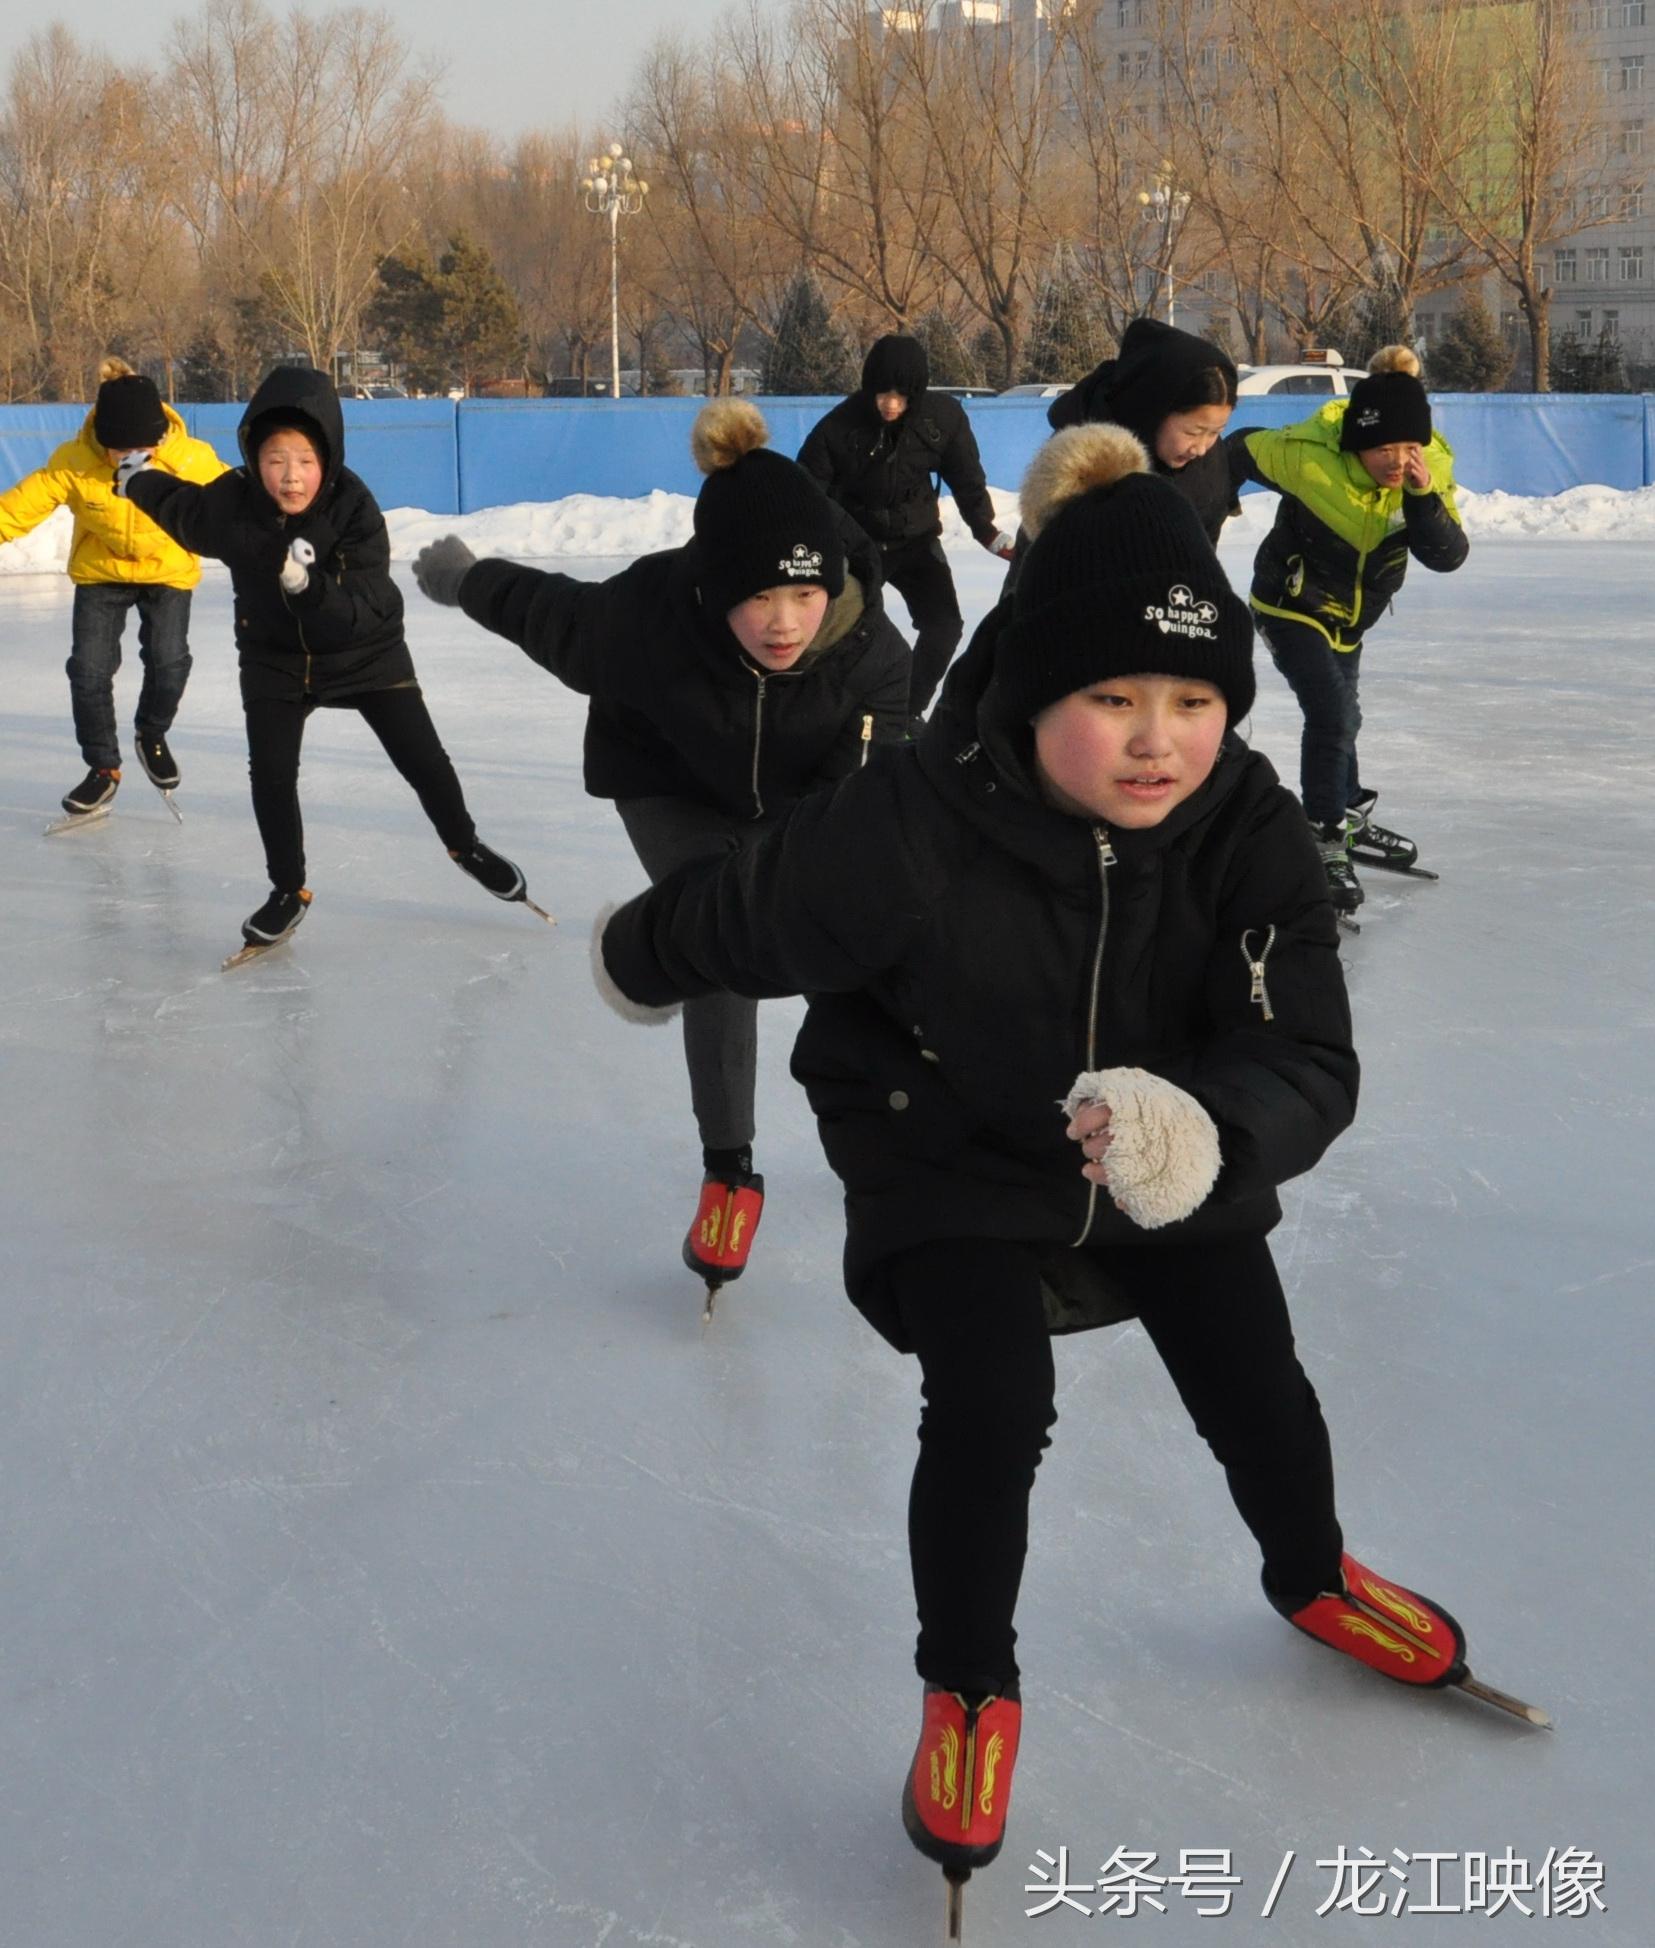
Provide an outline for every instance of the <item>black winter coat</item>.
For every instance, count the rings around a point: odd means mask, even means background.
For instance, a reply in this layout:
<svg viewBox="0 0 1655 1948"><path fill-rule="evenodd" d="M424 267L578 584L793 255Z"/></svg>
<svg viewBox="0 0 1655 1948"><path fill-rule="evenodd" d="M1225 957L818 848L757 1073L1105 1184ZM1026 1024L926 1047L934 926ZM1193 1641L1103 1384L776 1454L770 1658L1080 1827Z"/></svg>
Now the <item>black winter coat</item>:
<svg viewBox="0 0 1655 1948"><path fill-rule="evenodd" d="M968 527L979 542L991 543L998 528L976 443L965 410L949 396L922 391L898 421L887 424L866 392L858 390L829 411L809 433L797 456L799 464L881 545L892 546L941 534L937 477L948 486Z"/></svg>
<svg viewBox="0 0 1655 1948"><path fill-rule="evenodd" d="M625 994L654 1005L723 988L757 997L806 992L811 1001L792 1059L847 1197L846 1281L852 1298L887 1336L901 1343L880 1270L890 1255L931 1239L977 1237L1025 1241L1065 1264L1107 1265L1108 1248L1262 1236L1280 1219L1276 1186L1312 1167L1354 1114L1358 1071L1326 882L1300 807L1264 758L1230 737L1209 782L1154 829L1111 833L1048 807L1033 786L1029 733L1002 727L989 670L1002 608L986 619L919 743L881 758L721 865L686 869L620 910L604 935L604 962ZM1185 1088L1216 1121L1224 1163L1213 1193L1190 1219L1146 1234L1083 1179L1058 1106L1081 1071L1139 1065ZM1264 962L1263 996L1254 988L1250 961ZM1054 1326L1094 1323L1086 1311Z"/></svg>
<svg viewBox="0 0 1655 1948"><path fill-rule="evenodd" d="M459 601L469 617L511 641L571 688L591 698L583 747L585 787L595 797L684 796L742 819L775 817L808 792L861 766L872 742L900 742L906 728L912 652L881 606L877 563L869 541L845 524L849 568L845 592L830 609L823 635L844 632L786 672L764 672L743 654L722 616L708 616L699 601L699 544L645 556L611 579L591 583L497 559L480 561L465 574Z"/></svg>
<svg viewBox="0 0 1655 1948"><path fill-rule="evenodd" d="M402 597L389 572L390 546L383 514L368 487L343 465L344 428L337 395L323 375L300 368L276 368L258 388L237 429L245 464L200 487L155 469L135 474L127 490L133 502L185 548L225 562L231 575L243 699L312 697L323 703L416 680L404 634ZM324 462L324 482L313 504L301 515L285 516L263 487L248 437L255 421L273 412L303 424L316 440ZM308 539L317 553L306 590L295 596L284 593L278 578L291 542Z"/></svg>

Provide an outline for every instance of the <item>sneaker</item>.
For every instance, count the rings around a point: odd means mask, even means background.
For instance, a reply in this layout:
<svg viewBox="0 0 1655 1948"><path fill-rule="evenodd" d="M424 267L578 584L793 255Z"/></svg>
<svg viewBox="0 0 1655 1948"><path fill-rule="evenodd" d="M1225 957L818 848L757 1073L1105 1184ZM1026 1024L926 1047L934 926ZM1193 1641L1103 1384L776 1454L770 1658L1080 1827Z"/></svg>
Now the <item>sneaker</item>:
<svg viewBox="0 0 1655 1948"><path fill-rule="evenodd" d="M1001 1693L972 1698L934 1685L925 1686L921 1734L902 1794L902 1819L911 1842L922 1854L952 1872L965 1873L990 1864L1001 1850L1019 1741L1021 1709L1018 1686L1014 1682Z"/></svg>
<svg viewBox="0 0 1655 1948"><path fill-rule="evenodd" d="M1378 793L1366 790L1348 809L1345 824L1348 852L1352 859L1383 868L1402 870L1415 864L1418 854L1417 843L1398 833L1375 823L1370 816Z"/></svg>
<svg viewBox="0 0 1655 1948"><path fill-rule="evenodd" d="M1312 821L1311 829L1327 878L1330 896L1336 912L1351 914L1362 904L1365 894L1351 864L1345 822L1341 820L1329 825L1320 825Z"/></svg>
<svg viewBox="0 0 1655 1948"><path fill-rule="evenodd" d="M82 782L61 800L64 811L71 816L82 816L107 807L115 795L122 775L118 768L91 768Z"/></svg>
<svg viewBox="0 0 1655 1948"><path fill-rule="evenodd" d="M711 1288L733 1281L744 1271L763 1208L764 1179L750 1170L724 1173L709 1169L704 1176L695 1217L685 1239L682 1254L686 1268L702 1277Z"/></svg>
<svg viewBox="0 0 1655 1948"><path fill-rule="evenodd" d="M140 764L149 780L159 789L166 791L176 788L180 781L180 774L164 735L139 733L136 738L136 749Z"/></svg>
<svg viewBox="0 0 1655 1948"><path fill-rule="evenodd" d="M313 896L307 888L293 892L276 891L242 926L243 938L251 945L273 944L288 937L302 921Z"/></svg>
<svg viewBox="0 0 1655 1948"><path fill-rule="evenodd" d="M1309 1598L1277 1596L1265 1588L1272 1605L1298 1629L1398 1682L1422 1688L1438 1688L1458 1682L1465 1674L1465 1639L1459 1624L1437 1605L1413 1591L1387 1581L1346 1553L1341 1558L1340 1587Z"/></svg>
<svg viewBox="0 0 1655 1948"><path fill-rule="evenodd" d="M475 841L466 851L450 851L449 855L461 869L497 898L506 901L522 900L527 886L522 873L513 863L479 841Z"/></svg>

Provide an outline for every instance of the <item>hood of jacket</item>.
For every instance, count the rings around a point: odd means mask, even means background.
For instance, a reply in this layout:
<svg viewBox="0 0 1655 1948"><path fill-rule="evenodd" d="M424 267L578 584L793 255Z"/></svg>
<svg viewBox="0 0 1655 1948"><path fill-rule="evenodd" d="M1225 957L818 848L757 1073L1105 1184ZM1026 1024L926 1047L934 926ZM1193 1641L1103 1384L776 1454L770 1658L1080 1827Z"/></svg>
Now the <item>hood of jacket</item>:
<svg viewBox="0 0 1655 1948"><path fill-rule="evenodd" d="M1202 373L1214 369L1223 374L1233 398L1238 378L1234 362L1212 343L1154 319L1140 318L1128 324L1115 359L1107 360L1050 405L1047 418L1054 430L1091 420L1106 420L1123 426L1140 438L1153 455L1156 434L1163 420L1189 398L1191 388Z"/></svg>
<svg viewBox="0 0 1655 1948"><path fill-rule="evenodd" d="M902 334L887 334L877 340L865 356L860 389L871 407L878 393L897 392L906 397L910 411L926 391L929 381L929 361L924 346L918 339Z"/></svg>
<svg viewBox="0 0 1655 1948"><path fill-rule="evenodd" d="M259 421L273 416L298 425L314 439L323 459L323 484L312 506L321 505L333 488L344 465L344 418L337 391L325 374L309 367L281 366L271 371L257 388L238 425L237 438L250 481L257 493L274 507L260 480L253 435Z"/></svg>

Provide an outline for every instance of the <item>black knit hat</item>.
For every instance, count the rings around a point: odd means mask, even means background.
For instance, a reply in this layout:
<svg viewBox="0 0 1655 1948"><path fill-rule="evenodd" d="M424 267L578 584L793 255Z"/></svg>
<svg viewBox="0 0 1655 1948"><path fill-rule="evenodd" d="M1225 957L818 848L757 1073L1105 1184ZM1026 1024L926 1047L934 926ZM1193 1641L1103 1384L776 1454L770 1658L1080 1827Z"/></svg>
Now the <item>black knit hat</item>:
<svg viewBox="0 0 1655 1948"><path fill-rule="evenodd" d="M1007 707L1018 719L1031 720L1050 703L1107 679L1142 674L1193 678L1213 683L1224 696L1231 725L1246 716L1254 702L1253 631L1249 610L1231 588L1191 504L1172 484L1147 472L1147 452L1135 437L1115 425L1089 424L1058 432L1036 455L1022 487L1022 526L1034 536L1012 597L1012 620L998 641L996 673Z"/></svg>
<svg viewBox="0 0 1655 1948"><path fill-rule="evenodd" d="M1429 400L1418 375L1421 369L1418 357L1406 346L1390 346L1373 355L1368 374L1352 388L1341 427L1340 446L1346 453L1403 443L1428 444L1433 432Z"/></svg>
<svg viewBox="0 0 1655 1948"><path fill-rule="evenodd" d="M694 532L699 549L700 585L704 606L720 618L760 591L784 585L822 585L831 599L843 591L846 555L832 506L812 477L793 461L766 448L768 431L759 409L743 399L714 401L697 416L692 433L692 453L707 478L694 505Z"/></svg>
<svg viewBox="0 0 1655 1948"><path fill-rule="evenodd" d="M894 392L901 394L911 406L929 384L929 363L925 347L918 339L902 334L887 334L877 340L866 355L862 375L862 390L871 400L881 393Z"/></svg>
<svg viewBox="0 0 1655 1948"><path fill-rule="evenodd" d="M106 451L155 447L167 434L167 421L158 389L152 381L139 374L130 372L106 379L98 388L93 413L93 435Z"/></svg>

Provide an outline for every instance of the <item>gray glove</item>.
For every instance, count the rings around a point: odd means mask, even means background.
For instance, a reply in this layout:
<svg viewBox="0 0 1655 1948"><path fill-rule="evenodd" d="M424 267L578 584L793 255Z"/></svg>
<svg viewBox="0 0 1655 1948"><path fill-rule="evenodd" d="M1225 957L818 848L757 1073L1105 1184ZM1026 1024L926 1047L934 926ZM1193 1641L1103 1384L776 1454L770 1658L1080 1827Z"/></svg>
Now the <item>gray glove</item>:
<svg viewBox="0 0 1655 1948"><path fill-rule="evenodd" d="M284 592L290 595L298 595L308 587L309 570L315 561L315 549L308 540L300 538L291 543L279 575L280 584Z"/></svg>
<svg viewBox="0 0 1655 1948"><path fill-rule="evenodd" d="M150 470L152 449L133 449L126 452L115 467L113 490L117 497L125 497L127 487L133 476L142 471Z"/></svg>
<svg viewBox="0 0 1655 1948"><path fill-rule="evenodd" d="M477 558L469 546L457 536L449 535L422 548L415 558L412 570L417 586L428 599L443 605L454 606L459 604L461 583Z"/></svg>

